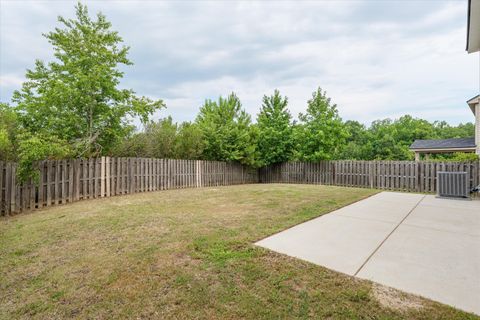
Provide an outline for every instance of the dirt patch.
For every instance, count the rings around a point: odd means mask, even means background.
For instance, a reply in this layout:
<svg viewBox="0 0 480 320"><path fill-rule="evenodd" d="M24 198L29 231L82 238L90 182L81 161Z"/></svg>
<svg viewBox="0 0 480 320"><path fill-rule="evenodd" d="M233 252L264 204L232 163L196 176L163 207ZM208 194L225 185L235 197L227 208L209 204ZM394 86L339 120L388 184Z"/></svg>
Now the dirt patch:
<svg viewBox="0 0 480 320"><path fill-rule="evenodd" d="M383 306L395 310L402 311L418 310L424 308L421 298L416 296L407 294L395 289L385 286L377 284L373 284L371 293L374 298Z"/></svg>

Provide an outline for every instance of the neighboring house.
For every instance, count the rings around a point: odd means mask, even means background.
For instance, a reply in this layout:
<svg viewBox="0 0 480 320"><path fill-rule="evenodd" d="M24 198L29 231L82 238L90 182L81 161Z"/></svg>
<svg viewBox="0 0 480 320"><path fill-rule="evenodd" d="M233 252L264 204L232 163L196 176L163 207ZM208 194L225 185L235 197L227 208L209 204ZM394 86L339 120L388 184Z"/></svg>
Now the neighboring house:
<svg viewBox="0 0 480 320"><path fill-rule="evenodd" d="M473 152L480 155L480 94L468 100L467 103L474 115L475 119L475 136L473 137L435 140L415 140L409 149L415 152L415 160L419 161L422 155L428 156L433 153ZM467 45L466 49L468 53L472 53L480 51L480 0L469 0L468 3L467 41Z"/></svg>

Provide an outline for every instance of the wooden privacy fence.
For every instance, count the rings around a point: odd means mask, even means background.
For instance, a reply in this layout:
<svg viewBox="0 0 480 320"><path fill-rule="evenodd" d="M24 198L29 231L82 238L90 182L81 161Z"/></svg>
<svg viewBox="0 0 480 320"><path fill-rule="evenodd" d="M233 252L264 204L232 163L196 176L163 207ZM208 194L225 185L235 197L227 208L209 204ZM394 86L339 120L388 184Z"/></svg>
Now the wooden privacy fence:
<svg viewBox="0 0 480 320"><path fill-rule="evenodd" d="M471 188L480 184L480 162L430 162L398 161L321 161L319 162L288 162L259 169L259 179L261 183L296 183L319 184L342 186L375 188L387 190L394 190L412 192L432 193L436 192L437 171L458 172L468 172Z"/></svg>
<svg viewBox="0 0 480 320"><path fill-rule="evenodd" d="M269 166L256 170L239 164L213 161L134 158L117 158L103 157L90 159L51 160L39 162L40 177L38 183L34 183L30 180L21 184L17 183L16 164L0 162L0 215L4 215L87 199L168 189L219 186L248 183L300 183L372 188L413 192L435 193L436 187L437 171L468 172L471 189L480 184L480 162L424 162L402 161L331 161L309 162L290 162Z"/></svg>
<svg viewBox="0 0 480 320"><path fill-rule="evenodd" d="M40 177L38 183L33 183L32 179L22 184L17 183L16 170L16 163L0 163L0 215L6 215L19 212L37 209L54 205L69 203L84 199L107 197L118 195L160 190L183 188L218 186L258 182L258 171L235 163L211 161L134 158L116 158L104 157L90 159L51 160L39 162Z"/></svg>

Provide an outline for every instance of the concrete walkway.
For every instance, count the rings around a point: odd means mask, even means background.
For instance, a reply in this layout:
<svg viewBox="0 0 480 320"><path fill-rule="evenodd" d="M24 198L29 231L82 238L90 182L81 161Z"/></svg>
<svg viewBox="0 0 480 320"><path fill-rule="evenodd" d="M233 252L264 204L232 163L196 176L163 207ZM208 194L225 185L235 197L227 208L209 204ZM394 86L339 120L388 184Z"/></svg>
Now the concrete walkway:
<svg viewBox="0 0 480 320"><path fill-rule="evenodd" d="M416 294L480 315L480 201L469 201L438 199L433 196L390 192L383 192L369 198L291 228L260 241L256 244L274 251L296 257L344 273L373 281L408 292Z"/></svg>

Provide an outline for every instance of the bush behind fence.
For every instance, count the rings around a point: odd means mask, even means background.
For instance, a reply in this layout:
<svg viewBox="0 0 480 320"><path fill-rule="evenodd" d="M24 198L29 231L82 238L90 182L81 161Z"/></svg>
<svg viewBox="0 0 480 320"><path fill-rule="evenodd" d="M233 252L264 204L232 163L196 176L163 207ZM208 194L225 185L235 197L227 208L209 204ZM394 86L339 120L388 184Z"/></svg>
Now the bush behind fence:
<svg viewBox="0 0 480 320"><path fill-rule="evenodd" d="M289 162L265 167L257 170L240 164L214 161L137 158L117 158L104 157L88 159L51 160L39 162L40 178L38 184L28 181L19 185L16 178L16 163L0 163L0 216L61 204L70 203L84 199L100 198L133 193L182 188L192 188L252 183L296 183L375 188L385 190L432 193L436 192L436 177L438 171L467 172L471 188L480 184L480 162L424 162L402 161L330 161L308 162Z"/></svg>

